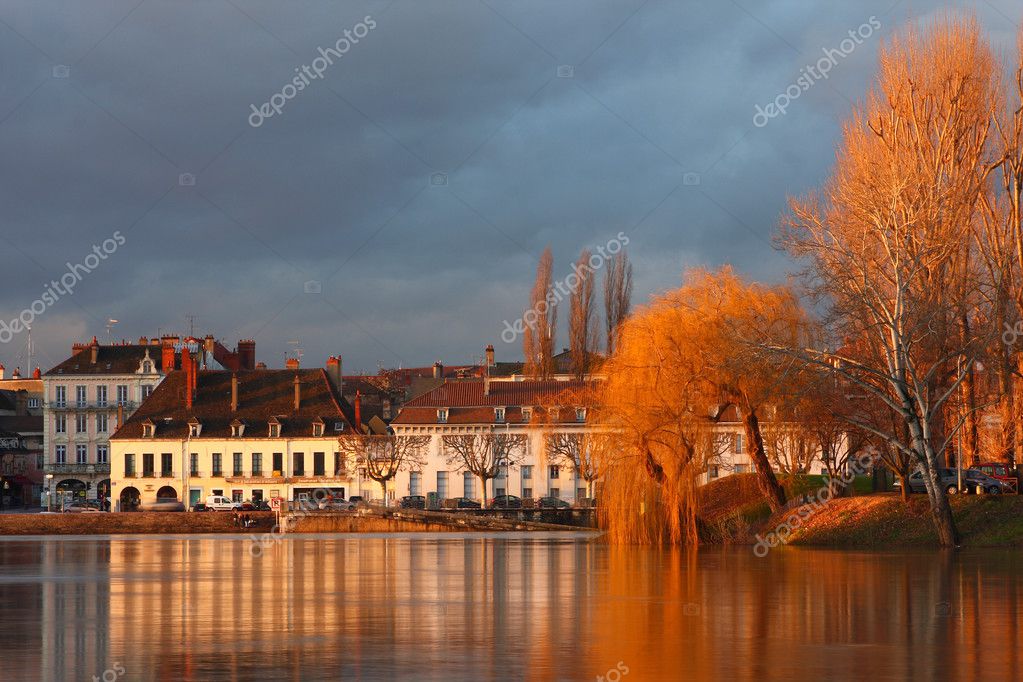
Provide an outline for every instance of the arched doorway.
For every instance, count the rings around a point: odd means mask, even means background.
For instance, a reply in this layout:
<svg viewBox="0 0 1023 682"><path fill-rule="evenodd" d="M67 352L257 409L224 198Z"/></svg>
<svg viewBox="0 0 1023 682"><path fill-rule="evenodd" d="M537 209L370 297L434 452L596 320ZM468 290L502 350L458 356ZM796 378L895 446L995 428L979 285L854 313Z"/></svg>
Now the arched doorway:
<svg viewBox="0 0 1023 682"><path fill-rule="evenodd" d="M119 498L119 511L137 511L139 507L141 495L137 488L130 486L122 489Z"/></svg>
<svg viewBox="0 0 1023 682"><path fill-rule="evenodd" d="M156 496L157 500L166 500L164 499L176 500L178 496L176 490L171 486L163 486L157 491Z"/></svg>
<svg viewBox="0 0 1023 682"><path fill-rule="evenodd" d="M57 483L56 487L58 508L62 509L64 505L77 500L84 500L86 496L86 485L83 481L76 479L66 479Z"/></svg>

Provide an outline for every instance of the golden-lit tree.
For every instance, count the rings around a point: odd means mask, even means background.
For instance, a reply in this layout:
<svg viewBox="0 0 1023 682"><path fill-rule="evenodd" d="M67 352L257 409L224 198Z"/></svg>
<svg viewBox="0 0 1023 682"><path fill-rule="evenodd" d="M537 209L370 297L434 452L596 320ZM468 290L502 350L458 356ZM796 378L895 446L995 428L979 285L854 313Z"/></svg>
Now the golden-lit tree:
<svg viewBox="0 0 1023 682"><path fill-rule="evenodd" d="M606 338L606 350L608 357L614 352L620 327L630 314L633 284L632 273L632 266L624 249L607 259L603 284Z"/></svg>
<svg viewBox="0 0 1023 682"><path fill-rule="evenodd" d="M993 330L980 323L966 330L961 321L975 303L977 271L963 245L971 243L985 185L993 100L994 60L974 20L946 20L923 33L911 28L881 50L879 83L845 126L834 172L821 191L794 202L782 238L792 253L808 264L808 280L830 304L830 321L836 334L864 342L871 351L861 354L804 349L799 356L835 373L896 413L907 429L889 429L876 420L855 419L859 425L915 459L924 470L933 520L942 546L958 544L958 535L945 492L939 484L939 467L944 466L944 453L962 420L946 423L945 410Z"/></svg>
<svg viewBox="0 0 1023 682"><path fill-rule="evenodd" d="M366 475L381 486L384 501L387 505L387 484L401 471L414 471L424 469L426 462L426 448L431 440L429 436L353 434L339 437L339 451L346 462L354 461L358 465L365 468Z"/></svg>
<svg viewBox="0 0 1023 682"><path fill-rule="evenodd" d="M569 346L574 374L580 379L590 372L590 364L593 360L597 343L597 331L594 307L594 273L589 264L591 257L590 250L582 250L573 272L578 279L571 291L569 319Z"/></svg>
<svg viewBox="0 0 1023 682"><path fill-rule="evenodd" d="M472 433L441 436L447 464L456 470L472 473L481 483L481 503L483 508L487 507L486 490L487 481L498 477L503 468L513 466L519 463L524 455L526 439L524 435L503 433L491 430Z"/></svg>
<svg viewBox="0 0 1023 682"><path fill-rule="evenodd" d="M557 299L552 285L553 257L549 246L544 251L538 264L535 281L530 294L530 305L522 318L526 321L523 338L524 366L523 370L526 375L539 378L549 378L555 371L553 358L557 323Z"/></svg>

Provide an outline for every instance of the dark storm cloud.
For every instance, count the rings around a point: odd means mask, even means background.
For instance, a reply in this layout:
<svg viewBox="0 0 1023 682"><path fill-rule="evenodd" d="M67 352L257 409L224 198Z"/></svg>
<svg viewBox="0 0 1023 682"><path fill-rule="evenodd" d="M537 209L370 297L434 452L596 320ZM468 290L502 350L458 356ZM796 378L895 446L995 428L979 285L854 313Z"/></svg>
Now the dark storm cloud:
<svg viewBox="0 0 1023 682"><path fill-rule="evenodd" d="M600 247L621 230L628 234L637 277L636 302L675 283L684 267L729 263L756 278L780 280L791 265L769 243L786 198L820 183L829 169L841 119L870 84L878 45L893 29L949 10L974 9L999 50L1010 48L1021 10L1012 3L871 2L832 4L794 1L683 2L663 0L414 0L343 2L108 0L86 3L10 0L0 7L0 197L5 278L0 294L0 317L8 321L41 295L44 285L118 229L126 244L34 322L36 349L43 366L61 360L73 339L104 334L105 320L117 317L116 338L186 330L185 314L198 317L197 331L257 339L260 359L279 367L287 349L302 346L307 363L318 364L330 353L343 353L348 368L469 361L493 341L502 359L520 355L519 347L498 343L503 321L521 315L537 256L550 243L561 278L580 249ZM771 101L815 61L873 15L882 27L767 126L753 126L754 107ZM257 129L247 123L250 114L368 14L377 26ZM23 334L0 349L5 364L24 364Z"/></svg>

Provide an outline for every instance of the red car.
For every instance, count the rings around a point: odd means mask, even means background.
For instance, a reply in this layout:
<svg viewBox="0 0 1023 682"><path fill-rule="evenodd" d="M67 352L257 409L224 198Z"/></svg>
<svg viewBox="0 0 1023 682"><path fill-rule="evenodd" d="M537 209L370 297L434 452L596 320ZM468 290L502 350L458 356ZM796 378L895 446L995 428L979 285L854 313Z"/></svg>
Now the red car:
<svg viewBox="0 0 1023 682"><path fill-rule="evenodd" d="M979 471L986 475L1009 484L1016 491L1017 481L1016 471L1011 469L1003 462L985 462L971 466L970 469Z"/></svg>

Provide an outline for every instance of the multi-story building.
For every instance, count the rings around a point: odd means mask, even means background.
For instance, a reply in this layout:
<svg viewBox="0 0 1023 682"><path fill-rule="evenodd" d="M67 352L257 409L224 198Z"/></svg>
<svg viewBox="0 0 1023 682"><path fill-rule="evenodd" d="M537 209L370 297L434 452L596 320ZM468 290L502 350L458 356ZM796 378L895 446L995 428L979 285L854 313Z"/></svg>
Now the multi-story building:
<svg viewBox="0 0 1023 682"><path fill-rule="evenodd" d="M587 405L579 403L586 384L578 381L471 378L448 381L405 404L391 426L395 435L429 436L425 457L426 465L420 471L400 471L389 494L395 496L436 494L440 500L462 496L478 500L508 493L524 498L557 497L571 503L589 496L589 483L578 476L574 466L562 457L554 457L547 446L547 438L555 434L581 434L595 429L587 423ZM488 490L480 490L480 482L454 460L443 436L461 434L503 434L525 437L510 465L500 469L499 476L488 481ZM381 497L379 489L372 481L364 481L361 495L372 499Z"/></svg>
<svg viewBox="0 0 1023 682"><path fill-rule="evenodd" d="M61 503L69 498L107 499L110 494L110 436L150 396L166 375L180 363L182 347L198 352L200 366L252 368L255 362L255 345L253 341L241 341L233 354L209 336L203 340L165 336L160 339L141 338L138 343L99 344L95 337L89 344L75 344L70 357L43 375L44 401L44 465L54 492Z"/></svg>
<svg viewBox="0 0 1023 682"><path fill-rule="evenodd" d="M179 499L191 506L211 495L223 495L238 501L282 498L295 501L309 498L316 490L327 490L344 497L356 483L338 448L338 437L351 431L355 413L340 394L340 366L332 364L325 369L298 369L296 363L283 370L259 369L251 371L201 371L189 352L181 354L181 370L170 373L147 400L111 438L111 476L113 508L127 511L160 499Z"/></svg>
<svg viewBox="0 0 1023 682"><path fill-rule="evenodd" d="M35 371L32 379L22 379L16 369L14 378L4 379L4 368L0 364L0 508L21 507L35 507L40 505L44 488L42 399L43 391L39 370Z"/></svg>

